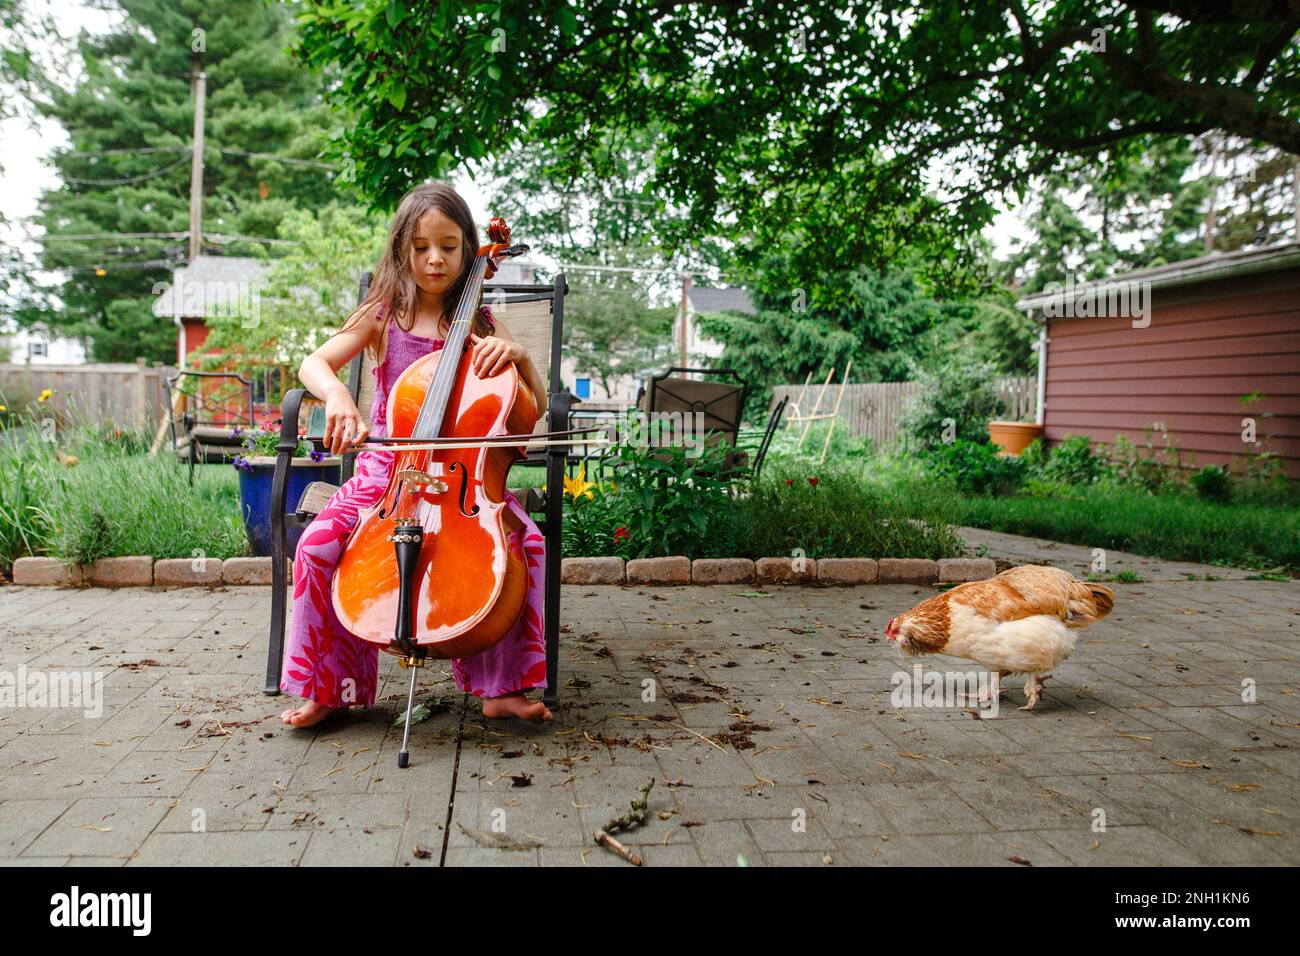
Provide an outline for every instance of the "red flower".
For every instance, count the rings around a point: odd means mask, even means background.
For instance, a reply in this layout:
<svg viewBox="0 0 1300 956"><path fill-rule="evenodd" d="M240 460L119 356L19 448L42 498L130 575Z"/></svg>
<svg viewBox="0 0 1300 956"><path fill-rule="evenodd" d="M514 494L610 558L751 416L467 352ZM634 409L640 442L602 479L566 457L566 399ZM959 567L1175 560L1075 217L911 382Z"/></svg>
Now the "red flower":
<svg viewBox="0 0 1300 956"><path fill-rule="evenodd" d="M621 526L614 532L613 536L615 543L620 543L621 541L629 536L629 529L625 526Z"/></svg>
<svg viewBox="0 0 1300 956"><path fill-rule="evenodd" d="M819 479L816 475L808 478L810 485L815 488L818 484Z"/></svg>
<svg viewBox="0 0 1300 956"><path fill-rule="evenodd" d="M785 483L788 487L793 485L794 482L793 479L786 479Z"/></svg>

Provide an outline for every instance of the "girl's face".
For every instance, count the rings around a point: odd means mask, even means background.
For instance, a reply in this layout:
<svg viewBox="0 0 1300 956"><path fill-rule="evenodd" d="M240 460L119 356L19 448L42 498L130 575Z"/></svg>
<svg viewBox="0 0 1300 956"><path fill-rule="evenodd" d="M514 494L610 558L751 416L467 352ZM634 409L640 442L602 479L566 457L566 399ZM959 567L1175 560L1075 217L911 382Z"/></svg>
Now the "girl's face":
<svg viewBox="0 0 1300 956"><path fill-rule="evenodd" d="M438 210L431 210L417 220L410 253L410 265L415 282L423 292L437 296L445 294L460 276L463 266L463 232L454 221Z"/></svg>

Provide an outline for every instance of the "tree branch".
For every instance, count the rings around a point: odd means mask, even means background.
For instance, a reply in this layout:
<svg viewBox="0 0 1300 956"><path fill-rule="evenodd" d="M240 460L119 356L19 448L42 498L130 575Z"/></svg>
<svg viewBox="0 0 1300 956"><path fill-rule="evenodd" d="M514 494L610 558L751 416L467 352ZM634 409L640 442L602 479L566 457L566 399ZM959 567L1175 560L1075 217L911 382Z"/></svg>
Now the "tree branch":
<svg viewBox="0 0 1300 956"><path fill-rule="evenodd" d="M1300 123L1257 105L1255 98L1242 90L1205 83L1196 83L1179 79L1159 70L1148 69L1112 45L1098 55L1109 67L1117 81L1131 89L1143 92L1164 103L1182 103L1191 105L1220 129L1251 139L1261 139L1294 154L1300 154Z"/></svg>
<svg viewBox="0 0 1300 956"><path fill-rule="evenodd" d="M1255 88L1262 80L1275 59L1280 55L1300 27L1300 20L1293 20L1285 23L1279 31L1271 37L1258 54L1251 70L1243 81L1243 85L1248 88Z"/></svg>
<svg viewBox="0 0 1300 956"><path fill-rule="evenodd" d="M1189 22L1225 23L1244 23L1271 22L1300 19L1300 0L1162 0L1125 0L1128 6L1171 14Z"/></svg>

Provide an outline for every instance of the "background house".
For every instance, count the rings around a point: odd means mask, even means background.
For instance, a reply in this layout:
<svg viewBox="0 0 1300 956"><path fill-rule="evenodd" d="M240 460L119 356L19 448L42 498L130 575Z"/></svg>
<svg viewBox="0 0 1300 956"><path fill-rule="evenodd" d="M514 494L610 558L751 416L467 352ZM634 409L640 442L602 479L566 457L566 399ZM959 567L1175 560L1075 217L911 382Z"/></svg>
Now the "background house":
<svg viewBox="0 0 1300 956"><path fill-rule="evenodd" d="M705 337L699 333L696 317L701 313L736 312L751 316L757 314L748 292L740 287L725 287L717 288L688 285L684 309L676 334L676 353L679 358L684 353L687 361L676 363L690 366L699 365L707 367L716 365L724 349L723 344Z"/></svg>
<svg viewBox="0 0 1300 956"><path fill-rule="evenodd" d="M256 292L260 294L261 285L271 267L270 263L259 259L229 256L198 256L187 265L174 270L171 287L158 297L153 306L154 316L161 318L169 318L177 325L177 368L189 367L188 356L205 342L209 331L205 321L209 315L220 314L217 310L238 307L241 296L245 301Z"/></svg>
<svg viewBox="0 0 1300 956"><path fill-rule="evenodd" d="M50 365L77 365L85 363L86 353L84 345L78 340L60 336L53 336L47 330L39 328L17 328L0 334L0 358L15 364Z"/></svg>
<svg viewBox="0 0 1300 956"><path fill-rule="evenodd" d="M1207 255L1030 296L1017 303L1044 325L1044 345L1040 357L1038 417L1049 445L1075 433L1107 444L1122 434L1141 447L1147 429L1163 426L1181 451L1198 466L1226 463L1265 451L1278 455L1291 478L1300 477L1300 242ZM1125 291L1150 311L1140 319L1099 314L1097 306ZM1243 440L1254 424L1256 442Z"/></svg>

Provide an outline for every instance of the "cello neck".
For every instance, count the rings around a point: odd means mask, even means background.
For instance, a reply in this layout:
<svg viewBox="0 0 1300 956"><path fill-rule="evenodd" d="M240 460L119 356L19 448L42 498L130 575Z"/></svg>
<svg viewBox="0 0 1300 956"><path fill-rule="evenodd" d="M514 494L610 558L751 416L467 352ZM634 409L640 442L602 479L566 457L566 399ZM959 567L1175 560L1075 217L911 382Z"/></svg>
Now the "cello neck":
<svg viewBox="0 0 1300 956"><path fill-rule="evenodd" d="M454 385L459 362L440 362L427 390L419 415L410 437L417 438L439 437L451 392ZM472 325L473 314L477 307L484 279L487 260L486 256L477 256L472 264L443 347L444 354L460 357Z"/></svg>

